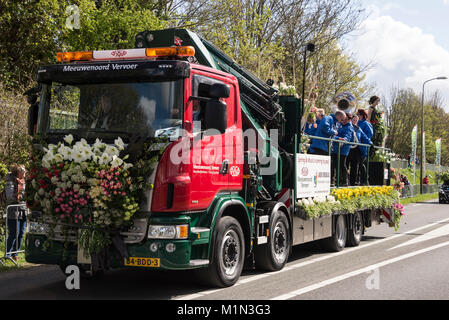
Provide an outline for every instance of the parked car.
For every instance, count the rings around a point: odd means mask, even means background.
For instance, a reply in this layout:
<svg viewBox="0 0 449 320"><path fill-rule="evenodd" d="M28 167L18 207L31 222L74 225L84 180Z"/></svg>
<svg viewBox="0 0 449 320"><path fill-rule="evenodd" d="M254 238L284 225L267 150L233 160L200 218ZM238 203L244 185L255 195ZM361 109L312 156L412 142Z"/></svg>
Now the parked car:
<svg viewBox="0 0 449 320"><path fill-rule="evenodd" d="M439 192L439 203L449 203L449 181L445 181L440 187Z"/></svg>

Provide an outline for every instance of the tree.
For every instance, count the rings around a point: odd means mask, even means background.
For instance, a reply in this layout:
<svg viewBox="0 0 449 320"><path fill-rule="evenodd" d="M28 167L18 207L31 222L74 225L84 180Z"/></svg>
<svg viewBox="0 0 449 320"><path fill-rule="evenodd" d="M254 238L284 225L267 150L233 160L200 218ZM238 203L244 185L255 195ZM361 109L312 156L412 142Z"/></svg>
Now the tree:
<svg viewBox="0 0 449 320"><path fill-rule="evenodd" d="M391 90L390 98L391 104L387 107L386 118L388 129L388 136L386 146L391 149L395 153L404 156L411 154L411 134L414 126L418 124L418 137L421 133L421 117L422 111L421 98L411 89L401 89L396 87ZM449 165L449 150L444 147L444 141L449 141L449 133L447 130L447 123L449 123L449 114L443 110L440 95L436 92L425 102L424 111L424 123L426 135L425 150L426 148L426 163L435 163L435 140L441 137L443 142L442 146L441 165ZM421 142L418 138L417 153L419 157L420 154Z"/></svg>
<svg viewBox="0 0 449 320"><path fill-rule="evenodd" d="M56 63L56 52L61 51L93 50L127 48L134 48L134 38L137 33L146 29L160 29L167 25L160 21L153 12L155 4L148 5L148 1L124 0L105 0L101 1L85 0L74 1L70 0L34 0L14 1L0 0L0 63L0 81L6 89L13 89L32 85L38 65ZM67 22L71 22L75 15L79 15L79 28ZM77 10L70 10L72 5L76 5Z"/></svg>
<svg viewBox="0 0 449 320"><path fill-rule="evenodd" d="M171 25L190 27L225 51L238 62L264 79L272 78L278 82L285 82L293 85L300 90L302 85L302 55L305 44L313 41L316 45L316 53L312 56L314 68L307 76L307 82L317 79L325 94L333 94L341 88L362 89L357 86L363 81L363 73L369 66L359 67L352 58L344 54L337 42L342 36L354 30L364 17L359 2L346 0L338 1L325 0L321 1L311 0L244 0L180 1L174 0L170 2L173 9L171 16L176 18L169 21ZM333 78L336 82L329 89L328 72L336 71ZM332 71L334 63L338 63ZM322 94L320 99L325 99Z"/></svg>
<svg viewBox="0 0 449 320"><path fill-rule="evenodd" d="M340 92L348 91L353 93L359 100L366 98L367 93L372 89L371 86L365 83L365 72L371 67L371 63L361 67L352 57L345 53L335 39L315 54L309 59L306 77L309 81L309 85L306 89L306 100L314 88L312 87L316 86L315 91L319 91L315 102L317 106L323 107L329 110L332 98Z"/></svg>
<svg viewBox="0 0 449 320"><path fill-rule="evenodd" d="M0 86L0 117L1 121L0 126L0 163L4 163L8 165L15 163L26 164L29 159L29 140L27 134L27 116L28 104L25 97L22 95L6 91Z"/></svg>

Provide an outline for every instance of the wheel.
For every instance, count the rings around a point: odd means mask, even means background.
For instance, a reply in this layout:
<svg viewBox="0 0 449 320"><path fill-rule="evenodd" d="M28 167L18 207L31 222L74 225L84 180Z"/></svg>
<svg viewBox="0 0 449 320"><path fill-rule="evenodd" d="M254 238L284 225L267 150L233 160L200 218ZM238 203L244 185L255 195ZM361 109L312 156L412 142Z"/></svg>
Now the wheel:
<svg viewBox="0 0 449 320"><path fill-rule="evenodd" d="M347 242L348 246L355 247L359 245L361 241L362 237L363 229L363 223L362 216L360 212L356 212L352 217L352 228L348 231Z"/></svg>
<svg viewBox="0 0 449 320"><path fill-rule="evenodd" d="M84 265L77 264L78 267L80 271L80 277L83 279L99 279L103 277L104 276L104 272L103 270L99 270L94 272L89 268ZM59 266L64 275L68 276L67 275L65 272L66 269L68 265L61 265Z"/></svg>
<svg viewBox="0 0 449 320"><path fill-rule="evenodd" d="M239 278L243 268L245 255L245 247L243 231L238 221L234 217L225 216L220 219L215 227L212 241L211 260L209 266L204 269L200 269L196 271L200 281L206 284L218 287L228 287L234 285Z"/></svg>
<svg viewBox="0 0 449 320"><path fill-rule="evenodd" d="M291 242L289 223L285 214L281 211L277 211L272 218L270 223L269 232L268 243L263 245L257 246L255 250L255 258L256 268L269 271L277 271L282 269L286 264L290 252Z"/></svg>
<svg viewBox="0 0 449 320"><path fill-rule="evenodd" d="M345 216L341 215L337 215L335 219L335 231L332 236L332 237L322 240L323 247L327 250L334 252L338 252L343 250L346 244L347 234L346 221Z"/></svg>

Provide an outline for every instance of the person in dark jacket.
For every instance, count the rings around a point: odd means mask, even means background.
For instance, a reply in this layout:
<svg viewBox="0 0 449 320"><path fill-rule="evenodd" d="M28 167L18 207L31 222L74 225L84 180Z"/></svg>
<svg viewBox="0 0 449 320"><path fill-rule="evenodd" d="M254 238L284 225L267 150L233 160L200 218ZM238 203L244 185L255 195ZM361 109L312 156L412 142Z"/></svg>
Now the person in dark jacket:
<svg viewBox="0 0 449 320"><path fill-rule="evenodd" d="M6 206L15 205L20 205L18 206L8 208L7 214L9 235L7 241L7 252L14 252L20 250L26 227L26 220L27 210L25 202L25 175L26 171L24 165L11 165L11 172L6 177L5 193L6 201ZM12 253L11 255L13 259L17 261L18 257L17 253Z"/></svg>
<svg viewBox="0 0 449 320"><path fill-rule="evenodd" d="M377 105L379 105L380 101L380 98L377 96L372 96L369 100L369 108L367 114L367 119L371 124L376 121L376 118L379 117L379 113L376 109Z"/></svg>
<svg viewBox="0 0 449 320"><path fill-rule="evenodd" d="M338 160L340 160L340 165L339 186L348 186L348 170L346 164L346 160L350 150L350 144L341 144L333 141L332 152L331 173L332 177L336 176L337 169L338 165ZM336 120L341 124L341 126L337 134L334 139L350 142L354 142L354 129L351 122L352 116L350 113L346 114L340 110L335 113ZM340 148L340 158L337 156Z"/></svg>
<svg viewBox="0 0 449 320"><path fill-rule="evenodd" d="M363 109L359 109L357 112L357 116L359 117L358 125L365 135L368 140L366 144L372 145L372 139L374 132L372 124L367 120L368 116L367 112ZM368 147L360 147L361 155L360 176L360 180L361 184L366 184L366 163L369 151Z"/></svg>
<svg viewBox="0 0 449 320"><path fill-rule="evenodd" d="M338 133L335 129L333 120L331 116L326 116L324 110L318 108L317 115L317 121L319 123L315 132L315 136L320 137L327 138L331 138ZM314 154L321 155L329 155L329 143L330 142L318 139L313 139L308 153Z"/></svg>

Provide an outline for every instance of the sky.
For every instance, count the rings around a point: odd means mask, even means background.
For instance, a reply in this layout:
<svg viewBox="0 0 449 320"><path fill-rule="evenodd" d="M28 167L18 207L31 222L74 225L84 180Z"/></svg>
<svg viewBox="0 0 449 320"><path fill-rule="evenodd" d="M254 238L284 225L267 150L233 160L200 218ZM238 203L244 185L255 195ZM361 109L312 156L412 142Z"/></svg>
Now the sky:
<svg viewBox="0 0 449 320"><path fill-rule="evenodd" d="M441 76L449 76L449 0L393 0L389 1L373 0L360 0L368 17L362 24L360 29L347 36L344 44L361 65L373 61L374 65L367 73L367 81L376 85L379 91L377 95L384 96L388 99L392 86L403 88L411 88L421 97L423 82L430 79ZM439 91L443 98L445 111L449 112L449 80L436 80L426 84L425 89L426 96L430 96L435 90ZM380 103L388 105L388 100Z"/></svg>

